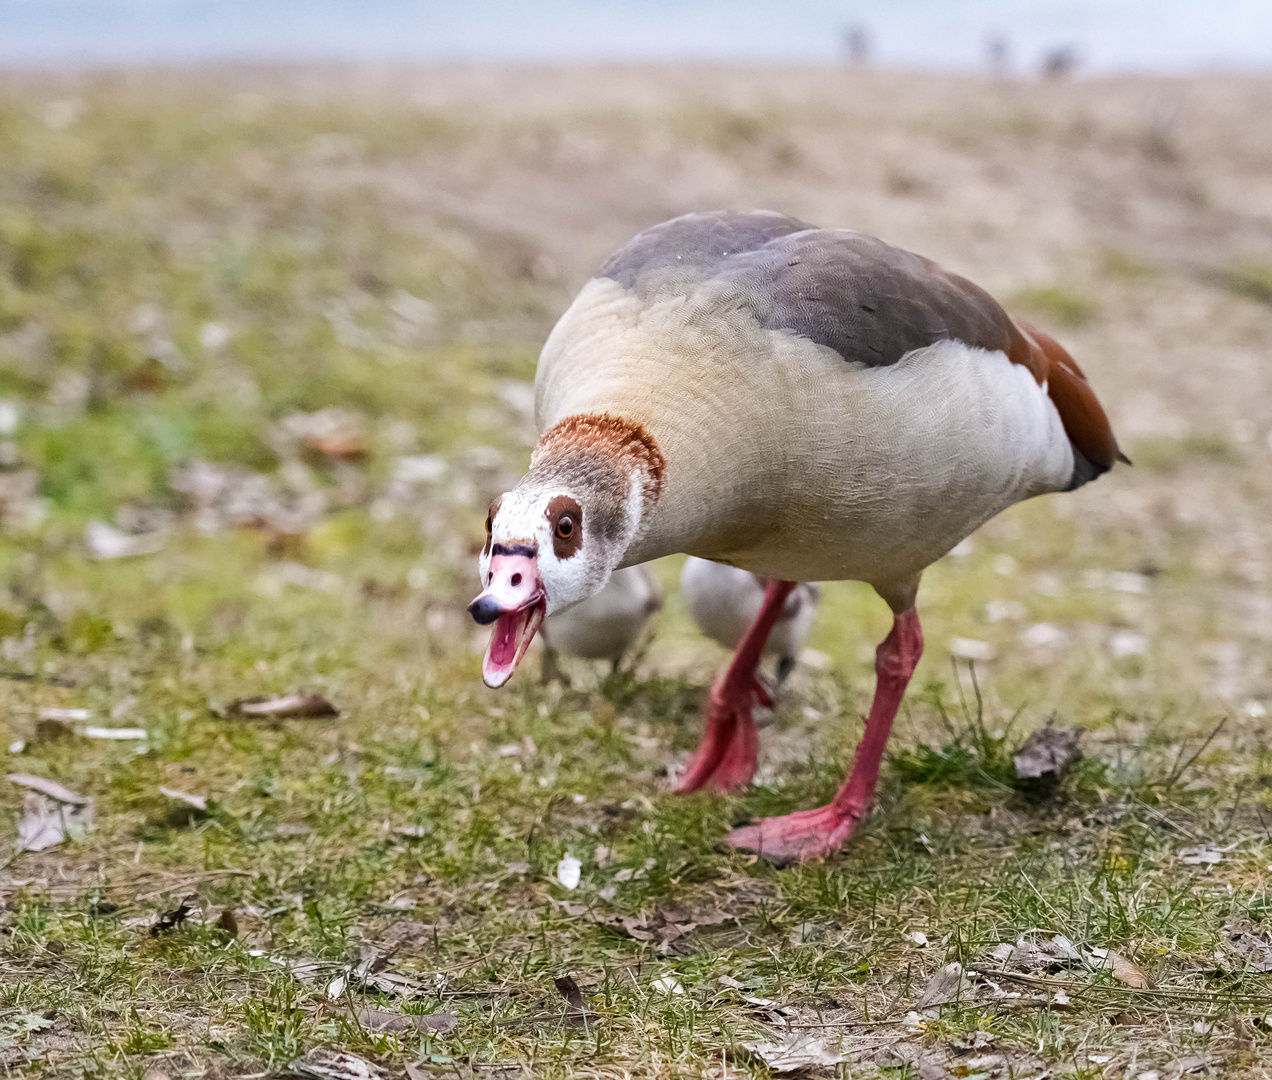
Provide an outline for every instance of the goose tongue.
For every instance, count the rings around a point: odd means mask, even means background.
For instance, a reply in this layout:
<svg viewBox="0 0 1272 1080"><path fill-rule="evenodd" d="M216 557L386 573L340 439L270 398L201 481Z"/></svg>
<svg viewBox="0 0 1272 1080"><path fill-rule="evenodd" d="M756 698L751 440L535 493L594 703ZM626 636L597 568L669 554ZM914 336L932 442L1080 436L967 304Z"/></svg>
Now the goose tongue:
<svg viewBox="0 0 1272 1080"><path fill-rule="evenodd" d="M491 687L499 687L508 681L523 657L531 641L543 622L545 615L545 602L540 599L531 604L499 615L495 622L491 638L483 659L482 672L485 683Z"/></svg>

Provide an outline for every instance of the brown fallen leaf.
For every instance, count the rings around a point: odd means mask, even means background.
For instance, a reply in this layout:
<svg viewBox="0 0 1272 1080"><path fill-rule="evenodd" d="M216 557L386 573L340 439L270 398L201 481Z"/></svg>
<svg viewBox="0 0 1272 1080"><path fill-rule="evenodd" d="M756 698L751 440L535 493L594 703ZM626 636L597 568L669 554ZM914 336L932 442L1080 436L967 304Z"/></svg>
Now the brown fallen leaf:
<svg viewBox="0 0 1272 1080"><path fill-rule="evenodd" d="M93 826L93 800L72 791L52 780L27 774L9 774L8 780L28 789L24 797L23 815L18 824L18 832L15 847L18 852L43 850L61 843L68 837L80 840Z"/></svg>
<svg viewBox="0 0 1272 1080"><path fill-rule="evenodd" d="M1236 959L1236 964L1228 963L1224 967L1266 972L1272 971L1272 943L1264 936L1237 928L1229 928L1224 935L1223 944L1230 957L1224 957L1222 953L1216 954L1222 959Z"/></svg>
<svg viewBox="0 0 1272 1080"><path fill-rule="evenodd" d="M432 924L426 924L412 919L403 919L388 926L380 936L380 944L392 951L430 946L436 941L436 927Z"/></svg>
<svg viewBox="0 0 1272 1080"><path fill-rule="evenodd" d="M37 721L35 729L35 740L41 743L59 741L63 739L75 738L77 734L72 724L61 718L43 717Z"/></svg>
<svg viewBox="0 0 1272 1080"><path fill-rule="evenodd" d="M239 933L239 928L237 918L235 912L230 908L224 908L218 919L218 927L232 938L237 938Z"/></svg>
<svg viewBox="0 0 1272 1080"><path fill-rule="evenodd" d="M208 802L207 797L181 791L161 785L158 789L160 793L169 799L183 804L201 813L206 813L208 809Z"/></svg>
<svg viewBox="0 0 1272 1080"><path fill-rule="evenodd" d="M308 1080L387 1080L388 1074L378 1066L352 1053L321 1048L314 1048L303 1057L292 1063L289 1070L291 1074Z"/></svg>
<svg viewBox="0 0 1272 1080"><path fill-rule="evenodd" d="M946 965L935 973L914 1008L920 1011L936 1009L945 1004L970 993L970 987L961 964L956 961Z"/></svg>
<svg viewBox="0 0 1272 1080"><path fill-rule="evenodd" d="M232 716L247 718L280 719L295 718L332 718L340 715L339 710L318 694L297 694L262 696L236 700L227 707L227 713Z"/></svg>
<svg viewBox="0 0 1272 1080"><path fill-rule="evenodd" d="M823 1040L807 1033L791 1033L779 1042L769 1041L744 1042L740 1045L759 1058L773 1071L779 1073L793 1072L812 1067L833 1066L847 1060L841 1052Z"/></svg>
<svg viewBox="0 0 1272 1080"><path fill-rule="evenodd" d="M366 456L368 448L361 417L355 413L337 408L327 408L314 413L296 412L282 420L282 429L298 442L311 458L336 460L354 463L362 461Z"/></svg>
<svg viewBox="0 0 1272 1080"><path fill-rule="evenodd" d="M581 990L572 976L567 975L554 979L555 987L566 999L569 1006L565 1018L567 1022L585 1024L592 1014L583 1001Z"/></svg>
<svg viewBox="0 0 1272 1080"><path fill-rule="evenodd" d="M443 1012L419 1015L398 1013L366 1007L362 1007L356 1010L353 1014L359 1024L368 1030L396 1033L416 1031L426 1031L445 1033L453 1030L456 1025L455 1015Z"/></svg>
<svg viewBox="0 0 1272 1080"><path fill-rule="evenodd" d="M1073 763L1082 759L1081 738L1085 728L1057 729L1050 725L1031 734L1016 752L1013 757L1017 778L1023 779L1060 778Z"/></svg>
<svg viewBox="0 0 1272 1080"><path fill-rule="evenodd" d="M1110 969L1117 980L1135 989L1149 989L1150 981L1146 973L1131 960L1112 950L1093 948L1089 951L1100 962L1094 966Z"/></svg>

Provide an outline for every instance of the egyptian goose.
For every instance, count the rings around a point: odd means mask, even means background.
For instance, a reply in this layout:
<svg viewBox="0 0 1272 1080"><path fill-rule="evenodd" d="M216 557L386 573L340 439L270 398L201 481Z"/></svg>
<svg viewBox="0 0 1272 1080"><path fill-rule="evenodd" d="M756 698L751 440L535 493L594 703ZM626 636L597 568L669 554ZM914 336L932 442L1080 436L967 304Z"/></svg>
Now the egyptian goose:
<svg viewBox="0 0 1272 1080"><path fill-rule="evenodd" d="M831 854L843 844L872 802L885 743L923 644L915 600L922 571L993 515L1028 497L1076 488L1110 469L1121 455L1103 409L1077 365L1054 339L1009 317L985 291L928 260L851 230L820 230L782 214L717 212L679 217L642 232L608 260L560 319L543 348L536 377L536 419L541 433L525 477L491 504L480 568L484 589L468 608L479 624L495 624L482 672L491 687L507 682L544 617L599 592L615 569L681 551L768 577L763 608L709 699L704 737L680 779L680 791L738 789L754 776L758 743L751 712L761 688L755 673L766 640L797 581L856 579L871 585L894 612L893 628L877 650L875 694L851 771L830 803L817 809L761 820L730 833L729 842L779 861Z"/></svg>
<svg viewBox="0 0 1272 1080"><path fill-rule="evenodd" d="M765 583L755 575L739 568L690 556L683 567L680 583L682 597L693 620L700 631L726 648L735 649L758 617L765 596ZM806 582L797 585L786 598L783 608L766 641L762 655L777 656L777 681L779 685L791 674L813 623L820 597L818 584Z"/></svg>
<svg viewBox="0 0 1272 1080"><path fill-rule="evenodd" d="M568 609L556 612L544 620L542 634L548 651L545 656L545 669L551 670L556 667L554 653L559 652L588 660L609 660L616 671L622 659L637 641L649 620L662 606L662 596L650 571L643 565L615 570L604 587L598 592Z"/></svg>

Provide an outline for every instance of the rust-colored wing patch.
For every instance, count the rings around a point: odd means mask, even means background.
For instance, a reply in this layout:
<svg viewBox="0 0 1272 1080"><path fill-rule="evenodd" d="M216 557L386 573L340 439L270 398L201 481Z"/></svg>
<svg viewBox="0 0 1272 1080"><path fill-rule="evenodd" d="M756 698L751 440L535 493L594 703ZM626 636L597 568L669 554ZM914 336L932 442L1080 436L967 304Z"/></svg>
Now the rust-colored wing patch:
<svg viewBox="0 0 1272 1080"><path fill-rule="evenodd" d="M1116 461L1130 462L1119 448L1106 413L1081 369L1063 346L1048 335L1027 323L1020 322L1018 326L1019 339L1014 334L1009 356L1012 361L1028 367L1040 383L1045 383L1050 398L1060 416L1066 434L1080 458L1075 467L1074 488L1109 470Z"/></svg>

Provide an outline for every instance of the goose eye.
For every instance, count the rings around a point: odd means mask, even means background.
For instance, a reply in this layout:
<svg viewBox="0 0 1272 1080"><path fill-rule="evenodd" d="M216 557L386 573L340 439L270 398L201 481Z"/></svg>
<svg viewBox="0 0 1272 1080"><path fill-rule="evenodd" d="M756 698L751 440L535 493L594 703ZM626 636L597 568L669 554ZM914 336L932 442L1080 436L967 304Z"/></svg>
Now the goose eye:
<svg viewBox="0 0 1272 1080"><path fill-rule="evenodd" d="M485 522L485 531L488 538L492 536L492 520L489 514Z"/></svg>
<svg viewBox="0 0 1272 1080"><path fill-rule="evenodd" d="M555 535L561 539L568 539L574 534L575 525L572 517L568 515L563 515L559 520L555 529Z"/></svg>

